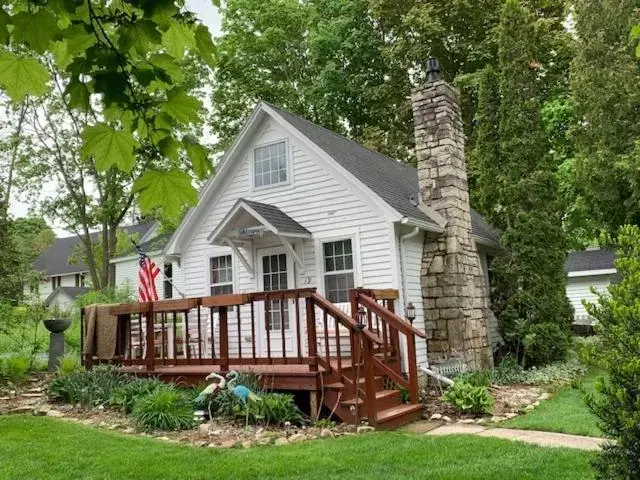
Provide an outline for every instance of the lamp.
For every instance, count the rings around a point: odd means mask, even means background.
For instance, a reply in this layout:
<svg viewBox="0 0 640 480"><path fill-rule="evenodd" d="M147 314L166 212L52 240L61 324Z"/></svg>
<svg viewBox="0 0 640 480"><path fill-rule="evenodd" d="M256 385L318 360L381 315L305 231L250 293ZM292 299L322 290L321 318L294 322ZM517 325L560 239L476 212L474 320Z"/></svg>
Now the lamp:
<svg viewBox="0 0 640 480"><path fill-rule="evenodd" d="M360 306L357 311L357 325L358 329L362 331L365 327L366 313L365 309L361 306Z"/></svg>
<svg viewBox="0 0 640 480"><path fill-rule="evenodd" d="M412 302L409 302L406 306L406 316L412 326L414 320L416 317L416 311L414 306Z"/></svg>

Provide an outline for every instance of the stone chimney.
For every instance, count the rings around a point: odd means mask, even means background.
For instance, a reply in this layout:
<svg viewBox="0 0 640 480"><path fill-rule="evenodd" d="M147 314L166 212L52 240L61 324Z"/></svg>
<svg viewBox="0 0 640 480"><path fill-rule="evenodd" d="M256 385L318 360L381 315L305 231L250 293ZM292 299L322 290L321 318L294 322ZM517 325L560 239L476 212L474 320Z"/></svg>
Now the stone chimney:
<svg viewBox="0 0 640 480"><path fill-rule="evenodd" d="M415 129L416 151L421 205L440 214L446 222L443 233L439 235L427 235L424 242L421 276L429 363L436 364L456 357L473 370L490 367L493 362L487 335L488 289L481 269L477 249L472 237L468 188L464 149L464 136L458 94L451 85L440 79L439 62L431 57L428 64L428 80L426 84L415 89L411 96Z"/></svg>

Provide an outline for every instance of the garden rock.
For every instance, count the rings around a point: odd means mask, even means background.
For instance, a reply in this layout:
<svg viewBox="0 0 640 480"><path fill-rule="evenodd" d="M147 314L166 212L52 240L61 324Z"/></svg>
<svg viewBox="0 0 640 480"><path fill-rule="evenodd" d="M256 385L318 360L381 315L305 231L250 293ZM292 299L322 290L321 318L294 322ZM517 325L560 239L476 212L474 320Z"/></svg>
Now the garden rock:
<svg viewBox="0 0 640 480"><path fill-rule="evenodd" d="M475 419L463 419L458 422L458 423L465 424L472 424L476 423Z"/></svg>
<svg viewBox="0 0 640 480"><path fill-rule="evenodd" d="M435 413L429 417L429 420L441 420L443 417L443 415L439 413Z"/></svg>
<svg viewBox="0 0 640 480"><path fill-rule="evenodd" d="M16 414L22 414L33 413L34 409L32 406L19 406L9 410L9 413Z"/></svg>
<svg viewBox="0 0 640 480"><path fill-rule="evenodd" d="M518 414L513 412L506 412L504 416L508 419L514 418L514 417L518 416Z"/></svg>
<svg viewBox="0 0 640 480"><path fill-rule="evenodd" d="M300 433L296 433L296 434L291 435L288 439L290 443L294 443L306 440L306 435Z"/></svg>
<svg viewBox="0 0 640 480"><path fill-rule="evenodd" d="M551 397L550 393L546 392L543 392L538 398L538 400L542 401L547 400Z"/></svg>
<svg viewBox="0 0 640 480"><path fill-rule="evenodd" d="M374 427L367 425L362 425L364 426L359 426L357 429L357 433L359 434L373 432L375 431L375 427Z"/></svg>
<svg viewBox="0 0 640 480"><path fill-rule="evenodd" d="M242 445L243 448L248 449L246 448L251 448L253 445L254 444L250 441L243 441L241 445Z"/></svg>
<svg viewBox="0 0 640 480"><path fill-rule="evenodd" d="M285 445L289 443L289 440L285 437L280 437L275 440L274 445L278 446Z"/></svg>
<svg viewBox="0 0 640 480"><path fill-rule="evenodd" d="M451 418L447 416L443 416L442 419L444 422L448 423L452 422L452 419Z"/></svg>
<svg viewBox="0 0 640 480"><path fill-rule="evenodd" d="M323 438L329 437L333 437L335 436L333 432L331 430L324 428L320 433L320 437Z"/></svg>

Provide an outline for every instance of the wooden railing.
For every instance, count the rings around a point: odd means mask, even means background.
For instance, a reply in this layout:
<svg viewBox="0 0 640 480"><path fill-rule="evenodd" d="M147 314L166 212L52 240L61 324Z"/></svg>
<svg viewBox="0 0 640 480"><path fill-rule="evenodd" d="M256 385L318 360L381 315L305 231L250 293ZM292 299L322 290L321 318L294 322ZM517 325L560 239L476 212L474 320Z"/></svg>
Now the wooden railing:
<svg viewBox="0 0 640 480"><path fill-rule="evenodd" d="M367 329L377 334L377 338L381 341L377 344L368 336L362 337L362 344L367 416L371 424L376 424L376 397L375 378L376 374L383 374L400 386L408 391L411 403L419 403L419 388L416 355L416 337L426 338L424 334L394 312L394 302L398 297L398 292L394 290L375 290L355 289L350 292L353 317L366 316ZM405 338L407 348L406 365L407 369L406 377L401 374L399 369L392 368L386 360L390 358L400 358L400 336Z"/></svg>
<svg viewBox="0 0 640 480"><path fill-rule="evenodd" d="M112 361L129 366L139 366L152 373L159 365L219 365L221 371L226 372L231 365L273 365L292 364L307 365L310 372L322 370L326 378L333 378L364 399L370 423L376 422L376 376L383 375L408 391L412 403L418 403L418 384L416 354L416 338L425 335L395 313L396 290L353 289L350 293L351 314L347 313L316 292L315 288L236 294L113 305L109 312L118 318L119 332L117 357ZM406 345L406 375L401 372L401 345ZM85 366L90 367L95 360L91 354L84 357ZM85 316L82 310L81 337L84 342ZM359 374L364 374L364 382L360 381Z"/></svg>

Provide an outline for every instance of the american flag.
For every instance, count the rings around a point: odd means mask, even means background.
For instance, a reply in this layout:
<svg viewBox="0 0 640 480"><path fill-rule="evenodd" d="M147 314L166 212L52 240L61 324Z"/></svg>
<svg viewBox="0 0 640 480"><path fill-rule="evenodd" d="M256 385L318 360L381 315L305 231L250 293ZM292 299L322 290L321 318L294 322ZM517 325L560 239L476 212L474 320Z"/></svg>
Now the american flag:
<svg viewBox="0 0 640 480"><path fill-rule="evenodd" d="M141 302L158 301L158 295L155 284L155 280L160 272L160 270L157 266L140 248L136 246L139 257L139 270L138 274L139 280L139 289L138 287L139 298Z"/></svg>

